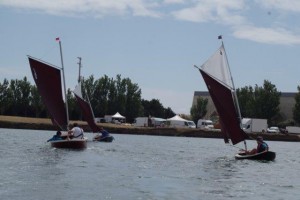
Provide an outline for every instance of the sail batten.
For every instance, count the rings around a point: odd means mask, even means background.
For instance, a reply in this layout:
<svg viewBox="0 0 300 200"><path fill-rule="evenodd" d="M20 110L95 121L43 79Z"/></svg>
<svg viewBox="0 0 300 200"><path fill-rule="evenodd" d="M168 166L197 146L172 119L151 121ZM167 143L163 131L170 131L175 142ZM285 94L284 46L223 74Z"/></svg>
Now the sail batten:
<svg viewBox="0 0 300 200"><path fill-rule="evenodd" d="M66 112L65 108L65 104L62 93L62 85L61 70L53 65L40 60L34 58L30 56L28 56L30 66L32 74L38 90L47 109L50 115L53 124L62 130L67 130L68 121Z"/></svg>

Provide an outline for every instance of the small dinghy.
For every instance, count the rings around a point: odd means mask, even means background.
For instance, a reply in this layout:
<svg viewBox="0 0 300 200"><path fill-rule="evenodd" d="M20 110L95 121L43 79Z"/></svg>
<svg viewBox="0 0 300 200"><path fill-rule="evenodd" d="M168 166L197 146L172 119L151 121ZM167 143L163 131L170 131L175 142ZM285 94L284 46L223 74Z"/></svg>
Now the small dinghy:
<svg viewBox="0 0 300 200"><path fill-rule="evenodd" d="M113 136L109 136L105 137L101 138L101 137L98 139L93 139L93 141L104 142L111 142L115 139L114 138Z"/></svg>
<svg viewBox="0 0 300 200"><path fill-rule="evenodd" d="M223 42L221 46L199 69L197 66L194 67L198 68L202 76L210 94L210 96L214 104L219 115L219 120L221 127L221 132L224 138L225 143L229 143L230 140L233 146L243 141L247 150L246 139L249 139L249 137L244 131L241 127L241 114L235 88L231 74L225 49ZM275 152L268 151L266 152L250 155L241 152L235 155L236 159L245 159L268 160L274 160L276 156ZM217 38L222 40L222 35Z"/></svg>
<svg viewBox="0 0 300 200"><path fill-rule="evenodd" d="M244 153L246 152L241 152L235 155L235 158L239 160L244 159L256 160L260 160L273 161L276 157L276 153L271 151L267 151L259 153L255 154L251 154L251 155Z"/></svg>

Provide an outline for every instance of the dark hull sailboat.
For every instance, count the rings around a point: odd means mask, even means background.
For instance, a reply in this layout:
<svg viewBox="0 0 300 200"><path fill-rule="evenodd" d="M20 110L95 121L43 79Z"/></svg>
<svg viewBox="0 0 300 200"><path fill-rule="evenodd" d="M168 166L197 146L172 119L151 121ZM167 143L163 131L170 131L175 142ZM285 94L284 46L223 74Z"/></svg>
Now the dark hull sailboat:
<svg viewBox="0 0 300 200"><path fill-rule="evenodd" d="M68 125L68 117L65 105L62 94L62 87L61 70L54 66L50 64L29 56L28 55L29 62L34 80L37 86L37 88L48 111L50 115L52 122L57 128L58 130L63 131L67 131ZM55 140L49 141L52 147L61 148L66 148L79 149L86 148L87 144L87 139L73 139L69 140Z"/></svg>
<svg viewBox="0 0 300 200"><path fill-rule="evenodd" d="M87 148L87 139L74 139L68 140L64 139L66 140L62 140L52 141L50 142L52 147L58 148L75 149L83 149Z"/></svg>
<svg viewBox="0 0 300 200"><path fill-rule="evenodd" d="M104 142L112 142L114 139L114 137L110 135L111 136L101 137L100 137L96 139L94 137L93 141Z"/></svg>
<svg viewBox="0 0 300 200"><path fill-rule="evenodd" d="M93 133L100 133L101 131L101 129L96 125L92 108L89 102L84 99L82 95L81 87L81 83L79 82L80 83L76 86L74 91L73 92L76 98L77 103L79 106L81 110L84 120L87 122ZM93 141L106 142L112 142L114 139L114 137L110 135L106 137L100 137L95 136L99 139L93 139Z"/></svg>
<svg viewBox="0 0 300 200"><path fill-rule="evenodd" d="M263 152L255 154L250 155L245 153L239 153L235 155L235 158L241 160L243 159L258 160L273 161L276 157L276 153L271 151L266 151L264 152Z"/></svg>
<svg viewBox="0 0 300 200"><path fill-rule="evenodd" d="M231 75L228 63L226 54L223 43L218 50L208 61L203 64L199 70L206 84L213 102L219 115L219 121L221 125L221 132L223 135L225 143L229 143L229 139L233 145L238 143L244 141L246 148L246 144L245 140L248 139L248 135L242 130L240 125L241 117L238 105L238 101L235 92L234 84ZM247 159L270 160L274 160L277 155L273 152L266 153L262 153L253 155L248 155L240 153L236 155L236 159Z"/></svg>

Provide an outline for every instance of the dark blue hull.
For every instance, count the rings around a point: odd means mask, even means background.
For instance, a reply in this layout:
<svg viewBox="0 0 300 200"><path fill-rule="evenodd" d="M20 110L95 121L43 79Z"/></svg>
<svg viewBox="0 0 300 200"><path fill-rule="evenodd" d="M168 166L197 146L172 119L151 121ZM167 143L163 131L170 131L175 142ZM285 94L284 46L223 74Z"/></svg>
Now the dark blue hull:
<svg viewBox="0 0 300 200"><path fill-rule="evenodd" d="M243 153L239 153L235 155L235 158L238 159L243 159L260 160L273 161L276 157L276 153L271 151L266 151L268 152L264 152L251 155Z"/></svg>
<svg viewBox="0 0 300 200"><path fill-rule="evenodd" d="M100 138L93 141L104 142L111 142L115 139L114 138L113 136L108 136L106 137Z"/></svg>

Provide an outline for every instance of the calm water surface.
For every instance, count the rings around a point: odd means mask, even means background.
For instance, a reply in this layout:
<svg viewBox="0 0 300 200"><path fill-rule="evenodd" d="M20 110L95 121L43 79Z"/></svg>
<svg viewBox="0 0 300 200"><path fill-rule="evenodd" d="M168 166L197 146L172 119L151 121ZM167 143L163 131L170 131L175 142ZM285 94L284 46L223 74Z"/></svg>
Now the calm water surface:
<svg viewBox="0 0 300 200"><path fill-rule="evenodd" d="M282 200L300 200L300 143L282 142L268 142L271 149L277 152L276 162L263 162L246 160L240 161L233 158L238 149L225 145L221 139L213 139L174 137L126 135L113 134L116 139L113 143L100 143L89 141L87 149L81 151L58 149L53 148L45 141L53 135L54 131L19 130L13 129L0 129L0 200L7 200L86 200L101 199L132 200L179 199L224 200L228 199L235 200L245 199ZM255 141L248 141L248 147L255 147ZM85 135L90 139L94 136L89 133Z"/></svg>

